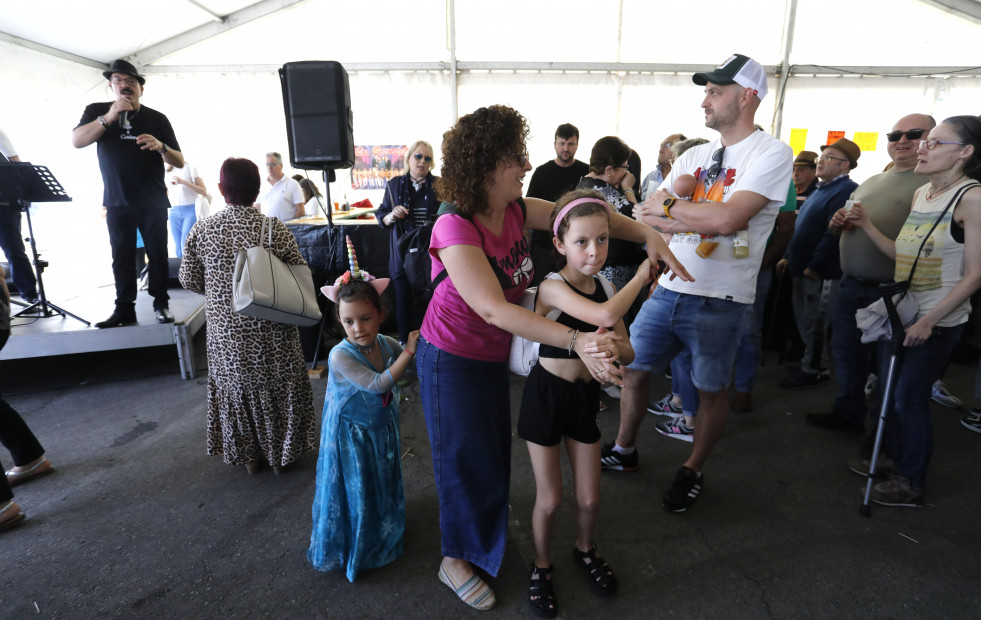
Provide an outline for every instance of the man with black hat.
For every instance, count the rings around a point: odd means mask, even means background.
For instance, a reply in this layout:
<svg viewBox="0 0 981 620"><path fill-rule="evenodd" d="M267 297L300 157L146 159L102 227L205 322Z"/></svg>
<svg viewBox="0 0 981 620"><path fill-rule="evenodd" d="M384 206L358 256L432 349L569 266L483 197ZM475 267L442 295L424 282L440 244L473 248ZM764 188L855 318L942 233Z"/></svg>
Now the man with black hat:
<svg viewBox="0 0 981 620"><path fill-rule="evenodd" d="M104 184L103 206L107 208L107 221L113 260L112 265L116 291L115 309L109 318L95 325L101 329L136 323L135 304L137 289L135 266L136 231L142 235L148 260L148 290L152 297L157 323L167 323L175 321L169 309L168 281L167 214L169 203L161 160L177 168L183 167L184 160L169 120L163 114L140 103L145 81L134 66L125 60L116 60L103 74L110 82L115 101L89 104L72 134L72 145L79 149L97 142L97 153Z"/></svg>
<svg viewBox="0 0 981 620"><path fill-rule="evenodd" d="M767 240L780 207L787 202L794 155L789 146L753 127L755 114L768 89L765 71L757 61L736 53L712 71L693 75L693 83L706 87L703 107L706 126L719 132L720 137L712 142L691 148L678 158L660 188L634 209L634 216L662 232L673 233L670 248L694 278L691 282L662 278L632 324L630 339L636 358L625 370L621 402L621 420L616 442L602 448L603 468L636 471L639 462L634 442L648 402L650 374L662 370L686 347L692 355L691 377L700 397L695 419L692 451L663 497L663 507L672 512L683 512L696 500L705 484L701 469L721 434L729 414L728 385L740 337L753 307L757 278ZM679 199L671 193L679 176L693 174L697 183L691 199Z"/></svg>
<svg viewBox="0 0 981 620"><path fill-rule="evenodd" d="M830 320L828 308L833 306L841 273L837 236L829 232L829 223L836 212L844 206L847 199L858 185L847 174L857 166L857 161L861 154L859 147L852 141L842 138L832 144L821 146L822 155L818 158L816 172L819 182L816 188L801 208L796 221L795 230L784 256L776 265L778 276L788 270L792 278L792 298L795 321L804 346L804 352L799 369L792 371L779 382L780 388L797 389L817 386L826 375L828 354L824 342ZM829 301L822 301L825 282L830 282Z"/></svg>
<svg viewBox="0 0 981 620"><path fill-rule="evenodd" d="M809 195L813 192L816 187L817 182L816 167L816 161L818 156L815 152L805 150L800 152L795 159L793 163L793 181L797 195L797 209L799 210Z"/></svg>

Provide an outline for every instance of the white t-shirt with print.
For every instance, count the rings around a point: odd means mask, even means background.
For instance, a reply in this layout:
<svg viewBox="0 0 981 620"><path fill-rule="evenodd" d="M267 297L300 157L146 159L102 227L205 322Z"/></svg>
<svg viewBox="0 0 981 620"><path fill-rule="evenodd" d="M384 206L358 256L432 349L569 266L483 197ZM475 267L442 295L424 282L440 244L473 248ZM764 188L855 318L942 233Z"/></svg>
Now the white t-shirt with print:
<svg viewBox="0 0 981 620"><path fill-rule="evenodd" d="M673 234L669 247L694 278L694 282L663 278L658 283L675 292L725 299L748 304L754 303L757 278L767 240L773 228L778 210L786 202L788 185L791 181L793 153L789 146L762 131L757 131L736 144L725 148L721 169L713 184L707 180L707 172L713 166L712 156L721 146L721 139L688 149L674 165L661 187L670 193L676 178L684 174L692 174L700 181L693 197L693 202L704 202L708 197L724 203L738 191L751 191L770 200L765 207L748 221L750 257L736 260L733 255L733 235L716 235L707 240L720 243L708 258L697 256L696 249L703 240L698 233Z"/></svg>

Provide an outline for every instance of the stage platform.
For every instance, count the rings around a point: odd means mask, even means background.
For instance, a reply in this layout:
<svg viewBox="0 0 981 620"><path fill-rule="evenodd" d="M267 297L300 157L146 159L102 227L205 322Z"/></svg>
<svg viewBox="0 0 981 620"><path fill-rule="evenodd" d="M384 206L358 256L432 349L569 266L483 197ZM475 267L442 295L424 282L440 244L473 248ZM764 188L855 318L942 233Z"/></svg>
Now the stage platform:
<svg viewBox="0 0 981 620"><path fill-rule="evenodd" d="M193 337L205 324L205 296L180 288L172 288L168 291L170 296L170 309L176 320L171 324L156 324L151 298L145 290L138 293L136 304L137 325L98 330L70 317L54 316L48 318L24 315L13 320L11 337L0 353L0 360L8 360L159 346L176 345L181 376L185 379L195 378ZM94 324L107 318L114 308L115 289L111 285L98 288L70 299L53 299L49 300L65 310ZM22 309L15 303L20 299L15 296L11 309L14 315Z"/></svg>

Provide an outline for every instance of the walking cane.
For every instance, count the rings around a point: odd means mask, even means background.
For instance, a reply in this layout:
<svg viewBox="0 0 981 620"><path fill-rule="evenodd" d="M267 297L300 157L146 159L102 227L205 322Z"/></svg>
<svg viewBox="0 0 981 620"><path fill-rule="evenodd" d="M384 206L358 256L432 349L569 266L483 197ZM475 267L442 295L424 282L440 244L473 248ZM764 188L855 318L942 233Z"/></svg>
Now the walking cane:
<svg viewBox="0 0 981 620"><path fill-rule="evenodd" d="M870 498L877 462L879 457L881 444L885 429L886 416L894 396L894 383L895 377L901 364L900 356L903 341L905 337L905 331L893 300L893 296L907 290L908 282L903 281L894 283L883 284L879 287L886 309L891 330L890 353L885 386L883 393L879 417L863 502L860 508L860 515L870 517Z"/></svg>

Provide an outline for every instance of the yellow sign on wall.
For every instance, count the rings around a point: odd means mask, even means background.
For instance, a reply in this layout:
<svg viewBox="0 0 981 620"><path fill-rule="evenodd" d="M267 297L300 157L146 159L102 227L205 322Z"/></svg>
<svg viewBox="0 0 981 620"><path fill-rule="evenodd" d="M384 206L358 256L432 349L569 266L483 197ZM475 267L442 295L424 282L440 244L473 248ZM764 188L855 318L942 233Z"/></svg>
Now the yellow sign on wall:
<svg viewBox="0 0 981 620"><path fill-rule="evenodd" d="M859 147L862 152L872 152L876 151L879 132L855 132L853 140Z"/></svg>
<svg viewBox="0 0 981 620"><path fill-rule="evenodd" d="M801 151L805 149L806 139L808 130L805 128L792 128L791 130L789 142L795 156Z"/></svg>

